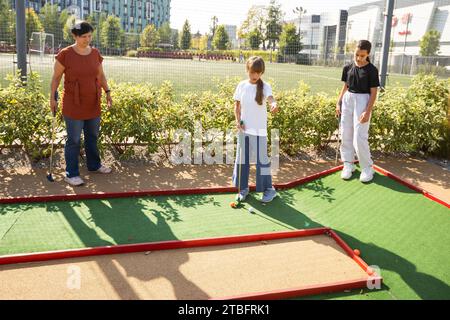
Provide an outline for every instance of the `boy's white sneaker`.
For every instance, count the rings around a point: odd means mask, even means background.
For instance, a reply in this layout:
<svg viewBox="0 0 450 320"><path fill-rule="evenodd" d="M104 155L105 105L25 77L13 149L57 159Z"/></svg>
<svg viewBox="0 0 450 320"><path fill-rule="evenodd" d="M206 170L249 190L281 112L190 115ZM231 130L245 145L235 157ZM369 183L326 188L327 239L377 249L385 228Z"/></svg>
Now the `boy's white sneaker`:
<svg viewBox="0 0 450 320"><path fill-rule="evenodd" d="M345 180L347 180L351 178L352 174L356 169L354 164L349 162L344 162L344 166L341 174L341 178Z"/></svg>
<svg viewBox="0 0 450 320"><path fill-rule="evenodd" d="M80 178L82 177L77 176L75 177L70 177L72 178L66 177L63 179L68 183L73 186L80 186L84 184L84 181Z"/></svg>
<svg viewBox="0 0 450 320"><path fill-rule="evenodd" d="M369 182L373 179L374 175L374 171L372 167L367 167L369 168L362 169L362 171L360 177L360 181L365 183Z"/></svg>

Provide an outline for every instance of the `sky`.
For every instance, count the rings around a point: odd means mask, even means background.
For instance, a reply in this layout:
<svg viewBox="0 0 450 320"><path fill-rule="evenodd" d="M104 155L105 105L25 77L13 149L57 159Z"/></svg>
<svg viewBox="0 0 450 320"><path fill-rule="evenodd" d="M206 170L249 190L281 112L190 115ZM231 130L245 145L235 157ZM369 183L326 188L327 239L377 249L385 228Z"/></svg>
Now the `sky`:
<svg viewBox="0 0 450 320"><path fill-rule="evenodd" d="M185 20L188 19L191 25L191 32L195 33L198 31L203 34L208 32L212 16L216 15L219 20L219 24L237 25L239 27L246 17L249 8L254 5L268 5L270 0L171 0L171 27L180 31ZM300 6L307 10L307 14L319 14L323 12L335 11L341 9L347 9L351 6L358 5L373 1L365 0L281 0L277 1L282 5L282 10L286 13L285 20L296 17L292 12L295 7Z"/></svg>

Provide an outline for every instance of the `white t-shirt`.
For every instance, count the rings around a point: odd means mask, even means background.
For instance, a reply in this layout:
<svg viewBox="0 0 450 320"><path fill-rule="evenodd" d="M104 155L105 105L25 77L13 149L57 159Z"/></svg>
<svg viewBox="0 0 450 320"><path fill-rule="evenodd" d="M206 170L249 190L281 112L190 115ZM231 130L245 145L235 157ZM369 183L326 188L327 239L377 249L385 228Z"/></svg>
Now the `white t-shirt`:
<svg viewBox="0 0 450 320"><path fill-rule="evenodd" d="M264 96L262 105L258 105L255 99L257 90L257 84L253 84L248 80L244 80L239 83L236 89L233 97L235 101L240 101L241 109L241 118L244 122L245 132L247 134L259 136L267 136L267 110L266 101L269 96L272 96L272 89L270 85L265 82L263 92Z"/></svg>

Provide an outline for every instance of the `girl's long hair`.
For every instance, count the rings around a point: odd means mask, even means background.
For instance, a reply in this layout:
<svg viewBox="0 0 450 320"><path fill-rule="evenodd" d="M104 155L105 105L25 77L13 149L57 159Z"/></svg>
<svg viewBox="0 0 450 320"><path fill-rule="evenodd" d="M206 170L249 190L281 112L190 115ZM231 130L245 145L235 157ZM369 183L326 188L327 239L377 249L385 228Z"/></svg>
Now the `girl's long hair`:
<svg viewBox="0 0 450 320"><path fill-rule="evenodd" d="M264 61L261 57L255 56L248 58L246 65L247 71L250 71L263 74L265 71L265 63ZM264 93L263 92L264 87L264 83L261 78L257 81L257 91L255 99L259 106L263 104Z"/></svg>
<svg viewBox="0 0 450 320"><path fill-rule="evenodd" d="M371 42L367 40L360 40L357 45L357 49L362 50L366 50L370 56L370 54L372 46ZM370 64L371 63L370 58L368 55L367 60Z"/></svg>

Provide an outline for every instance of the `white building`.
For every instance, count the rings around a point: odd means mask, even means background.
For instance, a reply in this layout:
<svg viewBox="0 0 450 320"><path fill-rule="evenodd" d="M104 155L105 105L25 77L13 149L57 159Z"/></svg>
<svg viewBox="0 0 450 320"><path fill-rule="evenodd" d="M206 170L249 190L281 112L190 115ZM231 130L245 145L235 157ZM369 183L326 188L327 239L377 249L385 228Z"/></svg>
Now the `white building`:
<svg viewBox="0 0 450 320"><path fill-rule="evenodd" d="M323 59L340 54L343 54L345 50L347 11L342 10L331 12L325 12L318 15L305 15L300 18L298 18L288 21L290 23L294 23L298 29L300 24L300 30L302 37L302 43L303 47L301 52L309 55L313 57Z"/></svg>
<svg viewBox="0 0 450 320"><path fill-rule="evenodd" d="M419 55L420 49L420 41L427 31L434 29L441 33L440 45L440 54L450 56L450 0L426 0L422 1L412 0L397 0L395 5L393 22L392 27L392 38L393 46L391 50L394 54ZM377 1L371 3L349 8L348 14L347 37L347 43L351 43L362 39L366 39L372 42L378 51L380 49L382 38L385 1Z"/></svg>
<svg viewBox="0 0 450 320"><path fill-rule="evenodd" d="M227 33L229 38L230 44L231 49L235 49L238 48L237 31L237 26L235 25L224 25L226 33Z"/></svg>
<svg viewBox="0 0 450 320"><path fill-rule="evenodd" d="M304 15L300 18L288 21L288 23L293 23L296 27L298 31L300 23L300 28L302 47L302 52L307 54L316 56L320 54L319 47L321 36L320 38L321 24L321 15Z"/></svg>

